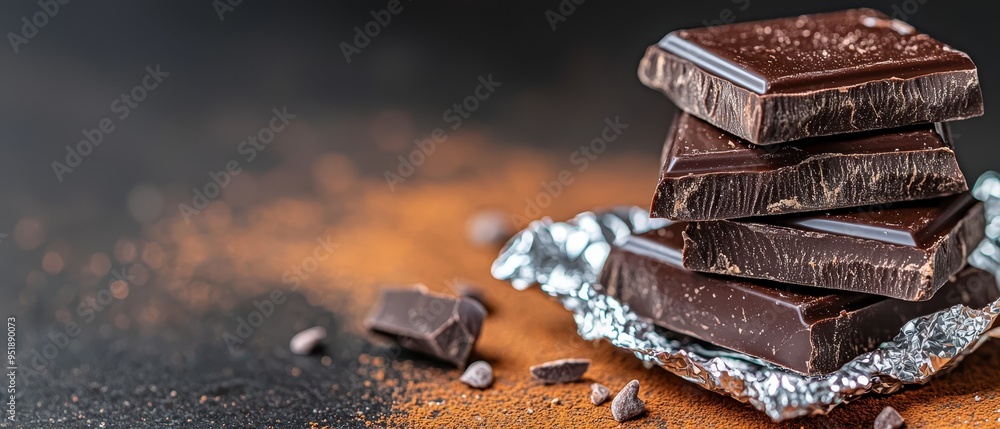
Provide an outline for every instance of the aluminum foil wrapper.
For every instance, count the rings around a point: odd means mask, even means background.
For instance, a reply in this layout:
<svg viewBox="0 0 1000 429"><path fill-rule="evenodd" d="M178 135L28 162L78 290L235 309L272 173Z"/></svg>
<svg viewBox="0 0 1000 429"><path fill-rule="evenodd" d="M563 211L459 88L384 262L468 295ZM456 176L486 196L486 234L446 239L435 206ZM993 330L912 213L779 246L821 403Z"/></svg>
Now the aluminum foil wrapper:
<svg viewBox="0 0 1000 429"><path fill-rule="evenodd" d="M747 355L686 340L682 335L666 331L641 318L615 299L598 292L594 286L612 245L619 244L629 235L665 226L669 221L649 218L646 211L637 207L619 207L605 212L585 212L566 222L554 222L548 219L533 222L509 241L492 266L492 275L501 280L508 280L520 291L538 283L544 292L558 299L574 316L580 336L588 340L605 340L617 347L630 351L649 365L657 365L704 388L750 404L776 421L827 413L837 406L871 392L892 393L909 384L921 384L952 367L991 336L1000 337L1000 328L990 329L1000 313L1000 299L986 308L971 308L960 305L909 321L894 339L844 365L840 370L823 376L807 376L763 362ZM987 219L986 238L969 258L970 264L995 274L1000 273L1000 174L989 172L980 177L973 191L974 196L985 202Z"/></svg>

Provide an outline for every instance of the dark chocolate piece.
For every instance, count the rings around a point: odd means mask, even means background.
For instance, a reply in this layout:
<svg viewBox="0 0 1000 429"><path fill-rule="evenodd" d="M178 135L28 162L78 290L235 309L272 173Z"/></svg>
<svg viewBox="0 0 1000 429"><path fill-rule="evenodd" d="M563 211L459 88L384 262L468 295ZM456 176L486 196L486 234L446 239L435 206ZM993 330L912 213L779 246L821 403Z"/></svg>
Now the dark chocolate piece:
<svg viewBox="0 0 1000 429"><path fill-rule="evenodd" d="M461 382L475 388L484 389L490 386L494 379L492 367L486 361L476 361L469 365L460 378Z"/></svg>
<svg viewBox="0 0 1000 429"><path fill-rule="evenodd" d="M307 355L315 351L327 336L327 331L322 326L316 326L302 331L293 336L290 342L289 347L291 352L298 355Z"/></svg>
<svg viewBox="0 0 1000 429"><path fill-rule="evenodd" d="M957 162L946 124L924 124L894 129L819 138L776 146L760 146L751 144L686 113L680 113L675 119L664 148L660 181L652 203L651 216L680 220L714 220L832 209L947 196L968 190L967 184Z"/></svg>
<svg viewBox="0 0 1000 429"><path fill-rule="evenodd" d="M460 297L472 299L480 303L488 313L491 311L491 307L488 302L482 289L477 285L471 281L463 279L455 279L453 283L455 289Z"/></svg>
<svg viewBox="0 0 1000 429"><path fill-rule="evenodd" d="M980 309L1000 297L1000 288L990 273L971 267L964 268L930 301L906 301L871 295L782 284L758 280L754 281L689 271L681 266L683 223L673 223L664 228L628 238L622 246L613 248L602 271L600 284L604 291L629 306L631 310L663 327L806 374L823 374L839 369L843 364L893 338L908 320L959 304Z"/></svg>
<svg viewBox="0 0 1000 429"><path fill-rule="evenodd" d="M616 421L621 422L637 417L645 411L645 406L643 401L638 398L638 394L640 386L638 380L632 380L616 395L612 402L611 407L612 416Z"/></svg>
<svg viewBox="0 0 1000 429"><path fill-rule="evenodd" d="M924 122L943 122L983 115L983 103L976 67L968 56L916 30L907 24L870 9L855 9L837 12L675 31L647 50L639 68L639 78L645 85L663 92L682 109L755 144L774 144L810 137L889 128Z"/></svg>
<svg viewBox="0 0 1000 429"><path fill-rule="evenodd" d="M601 384L597 383L591 383L591 392L590 399L592 403L596 406L600 405L607 401L610 396L610 390L605 386Z"/></svg>
<svg viewBox="0 0 1000 429"><path fill-rule="evenodd" d="M967 257L983 238L985 221L982 205L966 192L952 197L891 204L887 208L869 207L817 213L753 218L737 221L721 220L690 223L685 231L683 261L685 267L692 270L826 288L861 292L909 300L928 300L949 278L964 266Z"/></svg>
<svg viewBox="0 0 1000 429"><path fill-rule="evenodd" d="M874 429L897 429L902 428L905 422L898 412L892 406L886 406L877 417L873 425Z"/></svg>
<svg viewBox="0 0 1000 429"><path fill-rule="evenodd" d="M580 379L587 370L591 362L589 359L581 359L572 358L568 359L561 359L544 363L530 367L529 370L533 377L547 384L562 383L572 382Z"/></svg>
<svg viewBox="0 0 1000 429"><path fill-rule="evenodd" d="M464 366L478 338L486 313L481 304L474 300L465 298L456 298L428 292L422 287L404 290L383 290L378 305L367 321L367 326L371 329L395 336L402 347L438 358L450 362L459 367Z"/></svg>

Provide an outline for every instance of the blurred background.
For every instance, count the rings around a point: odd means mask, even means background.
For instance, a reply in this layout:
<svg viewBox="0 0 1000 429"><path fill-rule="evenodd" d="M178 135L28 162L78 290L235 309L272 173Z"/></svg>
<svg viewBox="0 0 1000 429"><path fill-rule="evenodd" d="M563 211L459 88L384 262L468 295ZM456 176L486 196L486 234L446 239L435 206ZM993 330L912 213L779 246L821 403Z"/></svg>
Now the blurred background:
<svg viewBox="0 0 1000 429"><path fill-rule="evenodd" d="M109 290L117 301L132 296L137 304L96 312L97 324L56 358L42 384L57 389L122 389L124 398L153 383L143 382L90 386L101 363L133 362L148 373L198 354L170 354L200 345L192 326L205 326L207 349L212 349L245 303L231 297L251 297L268 289L244 286L254 280L279 285L282 273L310 252L327 225L340 225L342 241L366 256L336 262L373 272L367 281L402 281L416 276L380 277L373 273L398 273L371 260L385 257L403 272L420 263L405 252L449 252L445 249L397 248L392 231L355 236L361 244L350 243L352 233L382 224L419 223L450 208L437 187L420 194L421 186L470 180L460 195L489 194L472 207L509 206L531 218L541 215L566 216L597 204L646 203L656 176L656 161L674 109L665 97L640 85L635 72L645 48L673 29L866 6L880 9L971 55L979 68L987 115L954 124L959 161L970 182L987 169L998 168L990 126L994 101L999 99L996 19L976 3L923 0L813 2L741 0L610 2L399 2L395 13L383 11L393 2L152 2L3 1L0 23L8 44L0 50L0 92L3 119L0 134L0 306L3 316L16 315L25 351L45 345L47 333L83 318L108 282L125 281ZM590 198L581 184L572 196L550 205L531 197L549 181L615 117L629 128L606 148L604 166L593 174ZM404 175L399 156L407 157L439 127L448 135L425 167ZM231 163L239 168L210 208L200 207L197 194ZM348 302L335 292L325 298L302 298L328 324ZM499 83L465 115L454 110L486 81ZM180 371L194 383L227 378L228 361L204 378L194 369ZM62 400L26 412L38 418L71 413ZM82 139L100 134L100 144L78 159L66 159ZM402 194L386 181L386 172L401 176ZM26 391L27 405L55 390ZM252 135L275 140L260 147L246 141ZM164 356L162 363L134 356ZM196 209L190 220L181 203ZM594 200L618 195L625 201Z"/></svg>

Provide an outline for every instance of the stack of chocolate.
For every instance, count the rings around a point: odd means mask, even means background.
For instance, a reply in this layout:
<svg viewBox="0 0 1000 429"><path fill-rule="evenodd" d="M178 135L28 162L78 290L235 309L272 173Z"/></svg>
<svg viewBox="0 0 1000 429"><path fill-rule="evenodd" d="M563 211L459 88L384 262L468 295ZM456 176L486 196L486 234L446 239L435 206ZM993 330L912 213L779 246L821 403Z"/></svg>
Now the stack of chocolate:
<svg viewBox="0 0 1000 429"><path fill-rule="evenodd" d="M854 10L672 32L646 52L638 72L643 83L666 94L683 111L675 118L663 151L661 175L652 204L651 215L675 221L664 228L633 237L610 253L602 275L603 287L637 313L666 328L808 375L827 373L894 337L908 320L959 304L980 308L999 297L993 276L966 264L966 258L984 236L983 206L972 198L956 160L947 122L982 115L983 107L976 67L967 55L875 10Z"/></svg>

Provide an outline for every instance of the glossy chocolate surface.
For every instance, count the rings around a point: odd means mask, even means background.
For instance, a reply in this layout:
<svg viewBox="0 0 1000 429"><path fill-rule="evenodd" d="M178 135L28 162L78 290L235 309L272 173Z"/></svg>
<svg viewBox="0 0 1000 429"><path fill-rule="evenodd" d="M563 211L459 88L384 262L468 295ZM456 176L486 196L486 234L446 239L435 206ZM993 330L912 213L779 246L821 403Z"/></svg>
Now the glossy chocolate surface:
<svg viewBox="0 0 1000 429"><path fill-rule="evenodd" d="M968 192L948 198L893 204L888 204L883 207L871 207L792 216L770 219L760 218L756 220L803 230L820 232L879 241L890 244L926 249L934 245L947 235L979 203Z"/></svg>
<svg viewBox="0 0 1000 429"><path fill-rule="evenodd" d="M667 227L629 238L621 247L613 248L601 275L602 287L639 314L666 328L806 374L820 374L836 370L846 362L894 337L906 321L959 303L979 308L1000 296L995 280L987 273L974 268L964 268L933 300L913 302L851 292L836 291L693 272L680 266L685 223L673 223Z"/></svg>
<svg viewBox="0 0 1000 429"><path fill-rule="evenodd" d="M689 114L681 113L676 117L664 147L661 175L651 209L652 216L680 220L716 220L823 210L941 197L966 191L968 187L952 148L947 124L924 124L886 130L832 136L773 146L754 145ZM727 198L717 198L721 192Z"/></svg>
<svg viewBox="0 0 1000 429"><path fill-rule="evenodd" d="M792 166L812 157L826 155L868 155L917 151L942 150L952 150L949 127L945 124L923 124L887 130L831 136L772 146L758 146L717 128L689 114L681 113L674 120L673 129L665 147L668 158L663 170L664 177L678 177L694 173L755 172L771 171L780 168Z"/></svg>
<svg viewBox="0 0 1000 429"><path fill-rule="evenodd" d="M855 291L909 300L928 300L953 275L965 265L965 259L983 237L984 217L981 204L965 193L951 197L821 213L753 218L736 221L709 221L692 223L685 229L683 263L688 269L744 277L765 279L808 286Z"/></svg>
<svg viewBox="0 0 1000 429"><path fill-rule="evenodd" d="M907 24L870 9L855 9L844 11L677 31L668 34L657 44L649 47L640 63L638 74L643 84L662 92L683 110L754 144L769 145L822 136L893 128L922 123L951 121L983 115L983 102L976 66L967 55L917 31Z"/></svg>
<svg viewBox="0 0 1000 429"><path fill-rule="evenodd" d="M958 70L972 70L976 67L968 56L918 31L908 24L871 9L855 9L843 11L676 31L667 35L659 44L663 49L695 64L702 68L759 94L782 92L799 92L836 86L843 86L887 78L910 78L924 74Z"/></svg>

